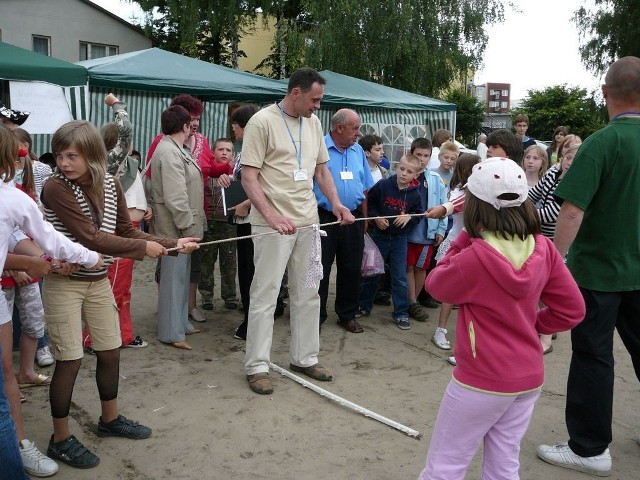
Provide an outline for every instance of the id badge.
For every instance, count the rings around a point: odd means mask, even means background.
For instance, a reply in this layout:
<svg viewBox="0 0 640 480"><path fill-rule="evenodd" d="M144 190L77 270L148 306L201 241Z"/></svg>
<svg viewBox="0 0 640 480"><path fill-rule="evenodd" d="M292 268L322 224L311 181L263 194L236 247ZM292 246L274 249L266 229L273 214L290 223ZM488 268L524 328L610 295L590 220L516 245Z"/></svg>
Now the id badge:
<svg viewBox="0 0 640 480"><path fill-rule="evenodd" d="M308 180L307 171L303 169L297 169L299 170L294 170L293 175L294 181L304 181Z"/></svg>
<svg viewBox="0 0 640 480"><path fill-rule="evenodd" d="M349 171L341 171L340 174L340 176L343 181L346 180L353 180L353 172Z"/></svg>

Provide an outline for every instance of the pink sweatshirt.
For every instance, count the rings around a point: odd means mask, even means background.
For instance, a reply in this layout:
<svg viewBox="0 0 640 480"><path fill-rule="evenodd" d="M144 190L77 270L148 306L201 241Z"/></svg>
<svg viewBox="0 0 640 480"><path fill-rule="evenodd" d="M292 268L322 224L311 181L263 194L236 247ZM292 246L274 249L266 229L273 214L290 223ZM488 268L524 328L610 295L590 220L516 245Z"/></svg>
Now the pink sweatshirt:
<svg viewBox="0 0 640 480"><path fill-rule="evenodd" d="M455 350L457 365L453 372L454 379L464 385L484 391L511 394L527 391L540 387L544 380L543 351L537 335L555 333L571 329L584 319L585 305L577 285L551 241L542 235L535 235L535 249L519 270L504 256L484 240L470 237L464 230L452 244L445 257L429 275L425 284L427 291L435 298L443 302L460 305L457 320ZM547 307L538 309L539 298Z"/></svg>

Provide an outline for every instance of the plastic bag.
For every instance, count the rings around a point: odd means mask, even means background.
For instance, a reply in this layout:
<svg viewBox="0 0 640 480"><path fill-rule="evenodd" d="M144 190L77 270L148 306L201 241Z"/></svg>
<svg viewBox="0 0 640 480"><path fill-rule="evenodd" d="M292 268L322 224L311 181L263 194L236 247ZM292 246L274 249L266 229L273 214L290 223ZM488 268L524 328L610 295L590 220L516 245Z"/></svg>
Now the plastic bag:
<svg viewBox="0 0 640 480"><path fill-rule="evenodd" d="M364 247L361 270L361 275L364 277L371 277L384 274L384 261L378 247L368 234L364 234Z"/></svg>

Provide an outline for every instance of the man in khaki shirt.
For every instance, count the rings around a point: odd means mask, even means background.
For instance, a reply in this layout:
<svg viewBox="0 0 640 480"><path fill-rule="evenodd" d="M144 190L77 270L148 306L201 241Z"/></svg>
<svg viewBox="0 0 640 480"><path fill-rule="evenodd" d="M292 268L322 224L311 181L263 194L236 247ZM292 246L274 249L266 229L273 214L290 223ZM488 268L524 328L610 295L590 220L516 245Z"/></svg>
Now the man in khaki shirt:
<svg viewBox="0 0 640 480"><path fill-rule="evenodd" d="M319 341L319 298L317 289L305 288L314 231L310 228L300 229L318 223L317 205L313 189L314 179L334 207L332 212L343 224L352 223L355 218L339 200L332 177L326 165L329 157L323 138L323 131L319 120L314 114L323 98L325 79L312 68L300 68L290 76L287 94L282 101L264 108L253 116L246 125L242 156L242 184L253 206L250 216L253 234L276 231L279 235L265 235L254 238L255 273L251 287L251 299L247 336L245 368L250 387L255 393L268 394L273 391L268 372L273 329L273 314L284 269L288 267L291 305L291 327L290 368L321 381L333 380L332 372L318 363Z"/></svg>

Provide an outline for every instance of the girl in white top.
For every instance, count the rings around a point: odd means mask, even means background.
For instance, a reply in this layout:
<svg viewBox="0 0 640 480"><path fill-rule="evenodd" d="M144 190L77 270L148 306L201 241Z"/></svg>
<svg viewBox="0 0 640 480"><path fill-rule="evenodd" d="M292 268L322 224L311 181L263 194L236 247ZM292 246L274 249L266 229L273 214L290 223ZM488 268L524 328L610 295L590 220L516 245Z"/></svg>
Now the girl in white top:
<svg viewBox="0 0 640 480"><path fill-rule="evenodd" d="M102 260L99 254L71 241L58 232L48 223L44 221L36 204L25 194L12 185L15 168L14 163L18 153L18 140L6 127L0 125L0 213L0 270L9 269L26 271L31 277L45 275L53 269L59 272L68 271L69 265L59 260L52 260L51 256L90 268L102 266ZM5 389L12 417L14 421L22 459L28 472L40 476L49 476L57 472L58 468L55 462L42 454L33 443L24 438L24 427L17 381L13 372L12 357L12 343L13 339L11 322L12 316L7 307L4 295L0 295L0 344L2 348L2 362L5 381ZM7 255L13 236L16 226L28 233L45 253L42 257L26 257L14 254L8 263ZM24 253L18 250L14 253Z"/></svg>

